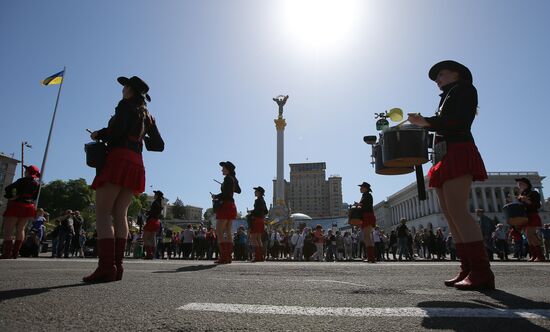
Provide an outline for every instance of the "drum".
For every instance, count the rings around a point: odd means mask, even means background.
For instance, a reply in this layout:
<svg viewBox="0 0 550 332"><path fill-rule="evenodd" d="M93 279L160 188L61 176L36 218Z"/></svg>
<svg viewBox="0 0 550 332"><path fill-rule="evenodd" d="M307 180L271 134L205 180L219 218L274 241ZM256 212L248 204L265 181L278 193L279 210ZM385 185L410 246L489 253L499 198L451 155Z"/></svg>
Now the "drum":
<svg viewBox="0 0 550 332"><path fill-rule="evenodd" d="M92 142L85 144L84 148L86 155L86 163L89 167L96 168L100 168L105 164L106 153L107 149L105 143L99 142Z"/></svg>
<svg viewBox="0 0 550 332"><path fill-rule="evenodd" d="M527 213L523 204L518 202L515 202L504 205L503 210L506 218L509 225L514 226L521 226L527 224L528 220Z"/></svg>
<svg viewBox="0 0 550 332"><path fill-rule="evenodd" d="M385 131L382 136L382 153L384 166L389 167L411 167L421 165L429 161L428 150L428 134L426 130L412 125L407 126L393 127Z"/></svg>
<svg viewBox="0 0 550 332"><path fill-rule="evenodd" d="M349 212L349 217L348 224L355 226L359 226L363 224L363 219L362 210L360 206L355 205L350 207Z"/></svg>
<svg viewBox="0 0 550 332"><path fill-rule="evenodd" d="M399 175L411 173L415 170L413 167L390 167L384 166L383 158L382 153L382 147L379 143L373 146L373 153L375 161L375 173L381 175Z"/></svg>

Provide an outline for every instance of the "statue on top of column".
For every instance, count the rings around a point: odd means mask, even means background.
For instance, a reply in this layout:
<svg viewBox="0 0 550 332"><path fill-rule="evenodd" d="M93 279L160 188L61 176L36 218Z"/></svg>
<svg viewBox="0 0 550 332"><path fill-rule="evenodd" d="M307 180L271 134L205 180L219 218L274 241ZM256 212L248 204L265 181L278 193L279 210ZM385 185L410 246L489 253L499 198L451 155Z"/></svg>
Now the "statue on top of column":
<svg viewBox="0 0 550 332"><path fill-rule="evenodd" d="M287 101L289 97L288 95L284 96L285 95L280 95L272 99L278 104L279 108L279 118L282 118L283 114L283 108Z"/></svg>

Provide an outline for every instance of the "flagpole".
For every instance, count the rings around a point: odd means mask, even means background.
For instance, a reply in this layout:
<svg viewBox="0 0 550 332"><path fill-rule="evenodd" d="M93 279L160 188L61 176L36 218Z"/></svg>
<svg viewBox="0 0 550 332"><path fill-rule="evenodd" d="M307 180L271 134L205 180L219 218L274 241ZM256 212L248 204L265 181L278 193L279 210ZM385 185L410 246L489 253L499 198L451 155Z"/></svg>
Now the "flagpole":
<svg viewBox="0 0 550 332"><path fill-rule="evenodd" d="M41 167L39 183L41 184L36 201L35 206L38 207L39 197L40 199L40 193L42 186L42 180L44 176L47 159L49 148L51 137L56 116L57 109L61 91L62 86L65 80L66 68L64 65L63 73L63 77L59 86L59 88L56 101L52 118L50 127L46 146Z"/></svg>

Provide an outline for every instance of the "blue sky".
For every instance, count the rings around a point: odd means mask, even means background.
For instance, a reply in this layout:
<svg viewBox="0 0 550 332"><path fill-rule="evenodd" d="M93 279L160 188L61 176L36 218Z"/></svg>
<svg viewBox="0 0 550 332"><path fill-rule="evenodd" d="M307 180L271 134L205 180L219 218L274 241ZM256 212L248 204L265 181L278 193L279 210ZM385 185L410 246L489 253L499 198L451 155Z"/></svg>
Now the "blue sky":
<svg viewBox="0 0 550 332"><path fill-rule="evenodd" d="M26 152L26 161L40 166L58 86L41 87L40 80L68 66L44 180L84 178L91 182L95 171L85 165L83 145L90 140L85 128L98 129L105 126L121 95L121 86L115 81L118 76L140 75L150 86L153 99L149 106L167 143L164 153L144 153L147 175L147 190L160 189L173 201L178 196L187 204L210 207L209 193L219 189L212 179L222 180L218 161L233 160L244 192L236 200L240 211L253 207L253 186L264 185L271 201L273 179L276 173L276 134L273 121L278 110L271 98L279 94L291 95L284 112L287 119L285 173L288 180L288 163L326 161L328 173L343 176L344 201L349 202L360 199L356 184L366 181L372 183L376 203L414 180L414 174L392 177L375 175L370 163L370 148L363 143L362 136L375 133L374 113L397 107L431 116L437 106L439 90L426 76L431 64L444 59L454 59L470 67L479 95L479 115L474 124L474 137L489 171L536 171L550 176L550 159L546 150L550 117L546 99L549 91L550 1L298 1L130 1L3 1L0 5L0 71L4 77L1 92L0 152L19 154L21 140L28 140L34 147Z"/></svg>

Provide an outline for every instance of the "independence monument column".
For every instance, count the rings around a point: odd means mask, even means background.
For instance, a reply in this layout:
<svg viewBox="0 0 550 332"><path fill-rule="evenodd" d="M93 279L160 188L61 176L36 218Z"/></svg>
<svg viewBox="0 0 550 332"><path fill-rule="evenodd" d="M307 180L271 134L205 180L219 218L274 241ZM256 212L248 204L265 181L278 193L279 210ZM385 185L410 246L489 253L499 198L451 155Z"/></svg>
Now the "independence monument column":
<svg viewBox="0 0 550 332"><path fill-rule="evenodd" d="M270 213L270 217L280 222L286 221L289 217L287 208L285 202L284 164L284 132L286 125L286 121L283 117L283 108L289 96L280 95L272 99L278 104L278 118L274 120L276 126L277 136L277 174L275 188L275 205Z"/></svg>

